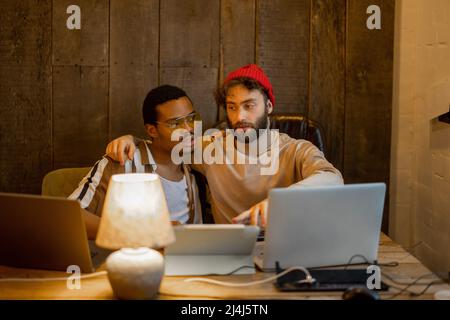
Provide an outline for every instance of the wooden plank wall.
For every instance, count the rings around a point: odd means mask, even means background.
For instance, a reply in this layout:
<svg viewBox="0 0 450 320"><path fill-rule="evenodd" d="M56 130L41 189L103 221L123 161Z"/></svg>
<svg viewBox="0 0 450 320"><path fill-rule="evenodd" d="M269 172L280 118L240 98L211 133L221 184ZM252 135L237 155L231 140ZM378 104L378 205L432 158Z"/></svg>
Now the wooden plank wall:
<svg viewBox="0 0 450 320"><path fill-rule="evenodd" d="M275 112L299 112L303 114L307 112L309 70L310 25L311 1L307 0L296 1L286 0L276 0L272 1L257 1L258 7L256 62L263 67L269 77L274 88L275 96Z"/></svg>
<svg viewBox="0 0 450 320"><path fill-rule="evenodd" d="M25 1L5 0L1 4L0 17L0 174L0 191L32 193L39 192L42 178L52 167L52 148L51 69L51 28L52 5L51 0L43 1L23 0Z"/></svg>
<svg viewBox="0 0 450 320"><path fill-rule="evenodd" d="M345 64L346 14L346 3L342 1L316 0L312 2L311 38L310 91L310 97L308 107L308 116L324 125L326 150L326 156L336 167L342 170L343 166L345 118Z"/></svg>
<svg viewBox="0 0 450 320"><path fill-rule="evenodd" d="M108 137L109 53L109 0L80 0L75 3L81 7L81 30L69 30L66 26L67 15L66 10L69 5L74 4L73 0L54 0L53 5L52 54L53 66L52 70L53 86L53 131L54 135L53 156L53 168L60 168L92 165L103 154Z"/></svg>
<svg viewBox="0 0 450 320"><path fill-rule="evenodd" d="M102 155L108 140L126 133L143 136L142 102L149 89L161 84L172 84L184 87L204 119L204 129L225 118L225 114L215 106L212 93L228 72L245 64L258 63L265 69L275 88L276 102L275 112L299 112L321 123L325 129L326 156L344 175L346 182L389 181L394 9L394 0L84 0L33 0L19 1L5 0L1 11L0 54L1 114L0 140L2 144L0 190L39 193L42 176L48 171L62 167L89 166ZM374 3L382 8L382 30L366 29L367 7ZM81 30L67 30L66 25L66 7L75 3L81 7Z"/></svg>
<svg viewBox="0 0 450 320"><path fill-rule="evenodd" d="M214 102L213 93L218 81L219 57L220 2L208 0L191 0L187 1L165 0L161 2L160 47L160 84L171 84L179 86L186 90L195 104L202 117L204 127L211 127L217 120L217 109Z"/></svg>
<svg viewBox="0 0 450 320"><path fill-rule="evenodd" d="M144 126L142 116L142 102L149 89L158 86L159 29L159 0L110 0L110 56L109 117L109 137L116 137L129 133L139 136L144 136Z"/></svg>
<svg viewBox="0 0 450 320"><path fill-rule="evenodd" d="M257 24L256 15L256 0L221 0L221 7L220 32L220 62L219 83L221 83L228 73L244 65L255 63L256 53L256 28ZM224 108L218 109L218 118L223 121L226 117Z"/></svg>
<svg viewBox="0 0 450 320"><path fill-rule="evenodd" d="M394 18L395 6L394 1L388 0L377 1L367 0L348 0L348 25L346 45L347 58L346 65L346 93L344 149L344 172L347 183L383 181L389 186L391 130L393 71ZM379 4L382 14L382 30L368 30L365 25L366 17L360 14L371 4ZM389 191L385 203L385 213L383 221L383 230L388 230L388 219Z"/></svg>

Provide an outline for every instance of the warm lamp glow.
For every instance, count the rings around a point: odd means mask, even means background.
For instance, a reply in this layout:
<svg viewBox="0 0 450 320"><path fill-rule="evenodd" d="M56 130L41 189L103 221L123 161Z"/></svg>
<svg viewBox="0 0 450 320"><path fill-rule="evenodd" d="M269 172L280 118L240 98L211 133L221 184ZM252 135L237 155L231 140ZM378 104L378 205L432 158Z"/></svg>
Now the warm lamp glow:
<svg viewBox="0 0 450 320"><path fill-rule="evenodd" d="M155 248L159 248L164 247L175 241L174 233L170 221L170 217L165 196L158 174L120 174L111 176L102 212L102 216L96 240L96 244L101 247L114 250L124 248L150 247Z"/></svg>

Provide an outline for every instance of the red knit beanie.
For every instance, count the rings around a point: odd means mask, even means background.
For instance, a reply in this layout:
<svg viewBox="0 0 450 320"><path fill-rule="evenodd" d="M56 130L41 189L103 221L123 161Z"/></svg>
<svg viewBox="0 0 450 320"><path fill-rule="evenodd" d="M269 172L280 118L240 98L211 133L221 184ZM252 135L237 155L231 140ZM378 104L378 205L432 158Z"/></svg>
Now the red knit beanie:
<svg viewBox="0 0 450 320"><path fill-rule="evenodd" d="M275 98L273 92L273 88L268 78L260 67L254 64L250 64L242 67L229 73L224 81L224 85L231 80L241 77L247 77L256 80L267 92L269 100L272 102L273 106L275 106Z"/></svg>

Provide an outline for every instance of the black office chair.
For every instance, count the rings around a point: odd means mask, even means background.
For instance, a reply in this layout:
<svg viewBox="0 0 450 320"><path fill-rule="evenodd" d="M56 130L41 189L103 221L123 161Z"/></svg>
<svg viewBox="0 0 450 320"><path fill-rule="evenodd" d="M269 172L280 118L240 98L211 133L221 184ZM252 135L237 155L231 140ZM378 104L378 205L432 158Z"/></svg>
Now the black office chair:
<svg viewBox="0 0 450 320"><path fill-rule="evenodd" d="M291 137L295 139L302 139L307 140L311 142L316 146L323 152L325 153L324 131L322 126L317 122L313 120L309 119L302 115L298 114L287 114L273 114L269 116L270 120L270 127L273 129L278 129L282 133L286 133Z"/></svg>
<svg viewBox="0 0 450 320"><path fill-rule="evenodd" d="M281 113L277 114L273 114L269 115L271 129L278 129L282 133L284 133L295 139L303 139L311 142L323 152L325 153L324 130L322 126L317 122L307 118L301 114L289 113ZM228 127L226 121L220 121L213 127L220 129L227 129Z"/></svg>

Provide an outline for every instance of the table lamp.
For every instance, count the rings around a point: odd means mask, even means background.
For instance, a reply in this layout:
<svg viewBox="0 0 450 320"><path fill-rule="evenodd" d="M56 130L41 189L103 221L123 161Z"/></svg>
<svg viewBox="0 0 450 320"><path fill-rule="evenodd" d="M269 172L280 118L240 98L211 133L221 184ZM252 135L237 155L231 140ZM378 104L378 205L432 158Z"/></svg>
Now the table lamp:
<svg viewBox="0 0 450 320"><path fill-rule="evenodd" d="M98 232L95 243L100 247L112 250L117 250L107 257L106 264L108 278L115 295L121 299L151 299L157 295L164 271L164 260L162 255L157 251L150 248L162 248L174 242L175 238L165 197L161 182L157 174L134 174L114 174L109 181Z"/></svg>

